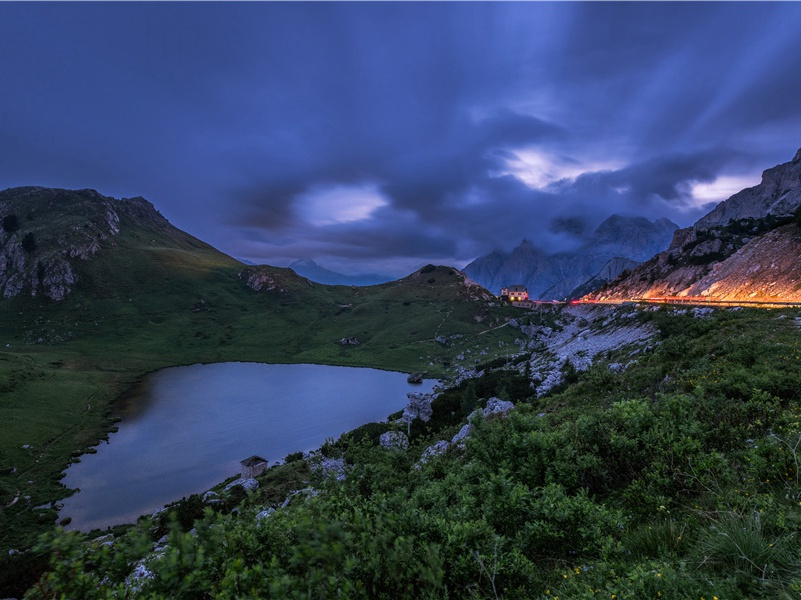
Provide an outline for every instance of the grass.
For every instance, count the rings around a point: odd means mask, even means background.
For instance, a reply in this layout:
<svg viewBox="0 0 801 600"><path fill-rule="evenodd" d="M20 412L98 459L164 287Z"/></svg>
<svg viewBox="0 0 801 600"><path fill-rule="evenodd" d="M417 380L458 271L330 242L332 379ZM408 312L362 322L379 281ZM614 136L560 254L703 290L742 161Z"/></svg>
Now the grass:
<svg viewBox="0 0 801 600"><path fill-rule="evenodd" d="M301 590L351 590L352 597L461 597L472 594L494 597L629 598L791 598L801 590L801 564L797 442L801 433L801 369L801 338L794 319L798 311L716 311L710 319L697 319L665 309L639 312L637 319L652 321L660 333L659 343L623 370L609 371L609 363L626 361L625 350L614 352L549 396L535 399L520 372L486 369L482 376L445 391L436 401L430 422L413 424L409 451L385 452L376 447L378 436L392 425L365 425L321 452L347 461L349 475L343 483L325 483L302 458L267 470L256 493L224 496L214 513L205 512L197 496L172 509L180 528L170 530L170 515L164 515L153 534L148 521L119 538L108 557L78 539L54 538L51 548L69 559L53 564L59 571L37 598L72 592L77 572L93 590L114 566L122 580L131 569L119 568L142 556L132 541L172 531L171 545L150 591L158 597L269 595L266 584ZM453 449L417 469L425 447L458 431L470 411L491 395L508 395L518 406L507 418L477 422L464 450ZM310 485L321 492L318 496L295 495L287 508L253 526L255 513ZM469 334L438 346L449 353L471 338ZM375 302L368 314L381 314L385 306ZM199 587L181 592L184 580ZM359 299L377 300L368 290ZM198 537L182 534L195 526ZM445 315L430 315L432 324Z"/></svg>
<svg viewBox="0 0 801 600"><path fill-rule="evenodd" d="M41 294L0 300L0 508L0 552L30 547L38 534L51 528L55 512L34 507L51 504L69 492L59 484L61 472L76 456L98 442L113 427L112 402L145 374L168 366L226 361L328 364L426 372L429 376L440 377L457 354L480 343L491 357L502 352L498 342L509 345L515 334L508 326L485 333L520 311L479 300L462 285L460 275L445 266L396 282L365 288L315 285L288 270L269 267L250 268L270 274L284 291L253 291L239 275L244 266L202 242L153 218L120 211L120 234L87 261L73 260L78 282L64 301L54 302ZM43 221L44 206L33 221L40 250L56 248ZM437 335L457 335L463 336L444 345L433 341ZM60 229L73 227L81 219L55 220ZM357 336L359 346L342 346L340 338ZM89 211L94 205L81 202L74 210Z"/></svg>

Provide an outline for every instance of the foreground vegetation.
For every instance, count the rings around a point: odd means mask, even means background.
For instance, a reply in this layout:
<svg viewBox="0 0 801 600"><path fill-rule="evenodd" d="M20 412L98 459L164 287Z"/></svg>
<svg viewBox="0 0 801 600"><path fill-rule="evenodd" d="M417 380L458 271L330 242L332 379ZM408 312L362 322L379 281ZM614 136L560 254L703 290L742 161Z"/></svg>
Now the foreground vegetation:
<svg viewBox="0 0 801 600"><path fill-rule="evenodd" d="M437 399L431 422L413 424L409 450L380 449L377 437L395 425L369 425L321 448L321 455L345 460L345 480L328 479L314 466L319 457L295 457L263 474L259 491L229 495L213 510L195 497L113 539L59 532L43 540L38 551L50 557L51 573L30 590L27 597L270 598L672 598L797 598L801 592L801 455L801 339L795 313L787 311L717 311L712 318L695 318L664 309L640 312L637 319L652 320L660 333L659 344L633 361L620 351L580 374L573 371L561 389L539 399L532 397L524 368L491 371L447 391ZM513 400L517 406L507 417L474 421L475 428L464 445L421 463L424 448L457 432L472 409L493 394ZM153 575L134 581L130 576L139 560ZM280 507L288 496L292 501L268 517L255 515L269 506ZM166 534L156 553L153 544Z"/></svg>

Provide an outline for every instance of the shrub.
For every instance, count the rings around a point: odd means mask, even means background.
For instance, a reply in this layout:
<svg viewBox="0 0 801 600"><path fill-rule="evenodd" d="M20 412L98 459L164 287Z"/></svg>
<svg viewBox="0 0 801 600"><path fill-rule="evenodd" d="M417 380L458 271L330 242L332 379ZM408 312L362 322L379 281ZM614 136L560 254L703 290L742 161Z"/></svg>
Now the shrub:
<svg viewBox="0 0 801 600"><path fill-rule="evenodd" d="M12 233L19 229L19 222L18 217L14 214L9 214L3 218L2 223L3 229L8 233Z"/></svg>
<svg viewBox="0 0 801 600"><path fill-rule="evenodd" d="M28 232L22 239L21 245L24 250L29 253L34 251L37 246L33 232Z"/></svg>

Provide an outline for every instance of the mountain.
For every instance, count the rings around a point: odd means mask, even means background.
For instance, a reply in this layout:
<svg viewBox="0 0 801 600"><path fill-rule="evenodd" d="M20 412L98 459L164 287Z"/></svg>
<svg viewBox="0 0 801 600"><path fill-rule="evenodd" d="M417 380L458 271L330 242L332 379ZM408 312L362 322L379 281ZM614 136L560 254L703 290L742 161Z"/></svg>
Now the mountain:
<svg viewBox="0 0 801 600"><path fill-rule="evenodd" d="M759 185L741 191L722 202L691 226L675 232L671 247L586 297L595 300L617 300L669 296L700 296L723 300L769 299L780 300L795 300L801 298L801 265L797 260L801 253L801 228L794 223L794 215L801 205L801 149L791 161L766 170Z"/></svg>
<svg viewBox="0 0 801 600"><path fill-rule="evenodd" d="M145 254L173 270L198 272L219 267L235 267L238 262L188 234L174 227L146 200L140 197L118 200L89 189L75 191L37 187L22 187L0 191L0 294L7 299L22 295L43 297L56 301L64 300L77 286L105 283L113 280L144 281L159 275L159 266L149 263L143 272L139 272L139 261L134 259ZM122 247L132 251L116 266L116 276L97 277L92 274L109 266L105 260Z"/></svg>
<svg viewBox="0 0 801 600"><path fill-rule="evenodd" d="M351 276L338 273L325 268L320 265L311 259L299 259L288 266L298 274L310 280L321 284L330 285L344 285L367 286L381 284L395 279L394 277L377 274L367 274Z"/></svg>
<svg viewBox="0 0 801 600"><path fill-rule="evenodd" d="M475 260L465 267L464 271L470 278L497 294L503 286L521 284L527 286L530 297L544 299L575 297L576 290L582 291L590 280L599 285L616 277L621 271L649 258L669 245L672 235L678 226L666 219L659 219L653 222L643 217L627 217L612 215L598 226L595 231L584 239L576 251L548 254L526 239L508 255L498 250Z"/></svg>

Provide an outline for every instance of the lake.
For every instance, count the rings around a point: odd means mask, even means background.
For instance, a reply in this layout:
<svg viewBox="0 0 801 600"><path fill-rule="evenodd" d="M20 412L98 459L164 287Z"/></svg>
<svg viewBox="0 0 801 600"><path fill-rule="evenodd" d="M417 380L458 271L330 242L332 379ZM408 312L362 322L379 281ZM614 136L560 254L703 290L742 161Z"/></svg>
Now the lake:
<svg viewBox="0 0 801 600"><path fill-rule="evenodd" d="M408 391L430 392L436 382L429 379L417 385L407 383L406 374L372 369L302 364L220 363L169 368L147 376L119 405L119 431L110 435L109 440L97 447L97 454L85 454L65 471L64 486L82 490L63 501L60 517L71 517L69 528L87 531L135 521L141 514L149 514L163 505L206 490L240 471L239 461L257 453L272 463L293 452L314 450L330 437L334 438L365 423L386 420L388 415L406 406Z"/></svg>

